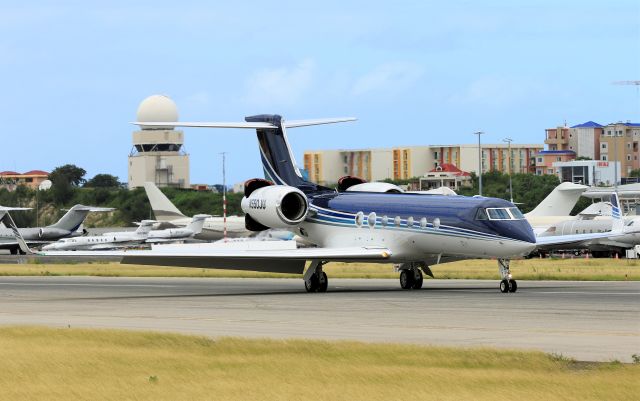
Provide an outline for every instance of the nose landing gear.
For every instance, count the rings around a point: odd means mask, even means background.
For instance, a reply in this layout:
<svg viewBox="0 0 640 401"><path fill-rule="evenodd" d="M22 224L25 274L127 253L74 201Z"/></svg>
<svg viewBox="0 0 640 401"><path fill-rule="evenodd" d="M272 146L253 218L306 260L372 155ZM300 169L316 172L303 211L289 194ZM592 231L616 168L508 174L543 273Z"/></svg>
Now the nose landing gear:
<svg viewBox="0 0 640 401"><path fill-rule="evenodd" d="M510 259L498 259L499 271L502 279L499 286L501 293L515 293L517 290L517 282L512 277L510 270Z"/></svg>

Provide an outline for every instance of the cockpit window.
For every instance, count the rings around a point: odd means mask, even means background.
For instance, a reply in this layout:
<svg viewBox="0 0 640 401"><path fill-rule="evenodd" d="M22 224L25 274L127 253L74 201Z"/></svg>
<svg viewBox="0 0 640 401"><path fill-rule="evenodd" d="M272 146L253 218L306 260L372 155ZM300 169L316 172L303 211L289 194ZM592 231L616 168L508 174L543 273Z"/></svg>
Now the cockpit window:
<svg viewBox="0 0 640 401"><path fill-rule="evenodd" d="M523 214L515 207L510 208L487 208L486 210L489 220L521 220L525 218Z"/></svg>
<svg viewBox="0 0 640 401"><path fill-rule="evenodd" d="M487 210L490 220L511 220L511 216L507 210L506 208L488 208Z"/></svg>
<svg viewBox="0 0 640 401"><path fill-rule="evenodd" d="M477 211L475 218L477 220L488 220L488 217L486 213L485 209L481 208L480 207Z"/></svg>
<svg viewBox="0 0 640 401"><path fill-rule="evenodd" d="M514 219L519 219L517 220L524 219L525 219L525 217L520 210L516 207L511 207L513 208L509 208L509 210L512 215Z"/></svg>

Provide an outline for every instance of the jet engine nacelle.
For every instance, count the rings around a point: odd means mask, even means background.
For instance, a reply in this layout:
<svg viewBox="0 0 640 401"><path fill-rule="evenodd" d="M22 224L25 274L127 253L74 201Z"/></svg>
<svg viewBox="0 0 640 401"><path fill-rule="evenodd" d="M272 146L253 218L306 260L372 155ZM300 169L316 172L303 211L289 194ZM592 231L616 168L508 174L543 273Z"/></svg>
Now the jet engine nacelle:
<svg viewBox="0 0 640 401"><path fill-rule="evenodd" d="M64 236L68 235L71 233L67 230L57 228L45 227L44 228L40 228L38 232L38 237L45 240L52 239L57 239Z"/></svg>
<svg viewBox="0 0 640 401"><path fill-rule="evenodd" d="M250 227L250 219L257 223L252 230L259 231L268 228L277 228L281 229L290 228L299 224L305 219L308 209L308 203L306 195L301 191L295 187L280 185L262 186L252 191L242 199L241 208L251 218L247 220L247 226Z"/></svg>

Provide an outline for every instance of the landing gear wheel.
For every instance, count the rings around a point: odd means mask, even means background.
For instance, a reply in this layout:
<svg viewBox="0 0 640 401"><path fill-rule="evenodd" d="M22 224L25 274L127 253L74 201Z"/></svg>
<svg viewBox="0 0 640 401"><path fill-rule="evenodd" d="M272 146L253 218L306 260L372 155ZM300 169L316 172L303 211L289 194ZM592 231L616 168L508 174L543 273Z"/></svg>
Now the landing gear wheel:
<svg viewBox="0 0 640 401"><path fill-rule="evenodd" d="M413 278L414 281L413 282L412 288L415 289L421 289L423 284L423 275L421 271L420 270L416 270L414 275Z"/></svg>
<svg viewBox="0 0 640 401"><path fill-rule="evenodd" d="M317 292L326 292L328 287L328 280L327 276L325 272L321 272L321 274L319 275Z"/></svg>
<svg viewBox="0 0 640 401"><path fill-rule="evenodd" d="M510 279L509 282L509 292L514 293L517 291L517 284L516 280Z"/></svg>
<svg viewBox="0 0 640 401"><path fill-rule="evenodd" d="M400 272L400 284L402 289L411 289L413 285L414 280L413 277L413 272L405 269Z"/></svg>
<svg viewBox="0 0 640 401"><path fill-rule="evenodd" d="M505 279L502 279L500 283L500 291L503 293L508 293L510 289L509 281Z"/></svg>
<svg viewBox="0 0 640 401"><path fill-rule="evenodd" d="M307 282L306 280L305 283L305 288L307 292L315 292L319 290L320 284L319 280L318 275L314 273Z"/></svg>

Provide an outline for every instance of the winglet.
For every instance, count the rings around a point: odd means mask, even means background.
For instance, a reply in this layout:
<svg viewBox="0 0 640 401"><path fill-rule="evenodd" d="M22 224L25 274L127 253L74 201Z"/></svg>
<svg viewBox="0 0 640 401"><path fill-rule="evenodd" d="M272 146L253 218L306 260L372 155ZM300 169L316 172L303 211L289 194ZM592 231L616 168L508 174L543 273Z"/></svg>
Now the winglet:
<svg viewBox="0 0 640 401"><path fill-rule="evenodd" d="M15 223L9 213L5 213L0 220L7 227L11 229L17 241L21 251L26 254L34 254L31 250L27 245L24 239L18 229ZM23 209L13 209L16 210L25 210Z"/></svg>
<svg viewBox="0 0 640 401"><path fill-rule="evenodd" d="M612 215L613 222L612 223L612 228L611 233L619 233L623 232L624 228L624 222L620 206L618 194L614 191L611 195Z"/></svg>

